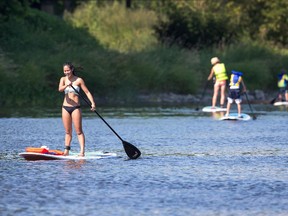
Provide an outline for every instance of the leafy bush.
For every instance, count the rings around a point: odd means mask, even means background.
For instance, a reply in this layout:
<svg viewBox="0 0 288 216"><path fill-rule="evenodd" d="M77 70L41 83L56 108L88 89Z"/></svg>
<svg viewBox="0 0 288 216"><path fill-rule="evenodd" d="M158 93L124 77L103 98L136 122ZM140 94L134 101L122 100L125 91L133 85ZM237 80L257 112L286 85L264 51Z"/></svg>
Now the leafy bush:
<svg viewBox="0 0 288 216"><path fill-rule="evenodd" d="M127 10L123 4L119 4L116 0L112 5L108 4L101 7L97 6L97 2L91 1L87 3L83 4L72 14L65 12L64 19L71 22L74 26L87 29L91 35L95 37L103 46L109 48L107 49L115 50L121 53L138 52L152 48L157 44L157 40L155 36L153 27L156 25L158 20L155 12L143 9L133 10Z"/></svg>

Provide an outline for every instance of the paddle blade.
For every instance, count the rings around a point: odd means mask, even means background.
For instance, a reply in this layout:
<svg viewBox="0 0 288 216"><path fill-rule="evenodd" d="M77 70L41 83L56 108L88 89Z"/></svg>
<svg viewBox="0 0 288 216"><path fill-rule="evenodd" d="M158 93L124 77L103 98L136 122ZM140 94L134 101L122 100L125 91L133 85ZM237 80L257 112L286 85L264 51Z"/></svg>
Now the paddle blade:
<svg viewBox="0 0 288 216"><path fill-rule="evenodd" d="M129 143L125 141L121 142L123 143L123 146L125 151L127 155L130 159L138 159L136 158L140 157L141 153L140 150L130 143Z"/></svg>
<svg viewBox="0 0 288 216"><path fill-rule="evenodd" d="M279 96L275 97L272 101L271 99L270 104L274 104L276 100L278 97Z"/></svg>

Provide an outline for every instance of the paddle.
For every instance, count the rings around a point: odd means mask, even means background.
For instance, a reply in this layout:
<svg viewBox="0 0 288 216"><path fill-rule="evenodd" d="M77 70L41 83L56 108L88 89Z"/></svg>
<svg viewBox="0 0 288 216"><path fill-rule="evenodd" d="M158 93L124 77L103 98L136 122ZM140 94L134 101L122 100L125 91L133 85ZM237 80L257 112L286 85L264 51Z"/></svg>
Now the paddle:
<svg viewBox="0 0 288 216"><path fill-rule="evenodd" d="M112 131L122 142L124 149L127 155L130 159L137 159L141 154L140 150L130 143L126 141L123 140L116 132L106 121L95 109L94 111L100 118ZM82 99L86 102L88 106L92 107L88 100L78 91L71 85L71 86L74 90L74 91L80 95Z"/></svg>
<svg viewBox="0 0 288 216"><path fill-rule="evenodd" d="M275 98L270 101L270 104L274 104L278 97L278 94Z"/></svg>
<svg viewBox="0 0 288 216"><path fill-rule="evenodd" d="M197 104L197 106L195 110L198 111L199 109L199 105L200 103L203 99L208 86L208 82L210 81L207 80L204 88L200 99Z"/></svg>
<svg viewBox="0 0 288 216"><path fill-rule="evenodd" d="M254 113L253 112L251 105L249 101L248 96L246 92L246 90L244 93L246 97L247 102L250 108L251 112L253 116L253 120L256 120L256 117Z"/></svg>

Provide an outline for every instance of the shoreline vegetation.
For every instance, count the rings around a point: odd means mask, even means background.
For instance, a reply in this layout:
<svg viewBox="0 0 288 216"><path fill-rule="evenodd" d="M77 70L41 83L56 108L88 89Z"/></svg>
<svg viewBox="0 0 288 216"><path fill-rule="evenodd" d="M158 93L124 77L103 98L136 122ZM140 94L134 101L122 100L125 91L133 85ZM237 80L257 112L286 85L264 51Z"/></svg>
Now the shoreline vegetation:
<svg viewBox="0 0 288 216"><path fill-rule="evenodd" d="M127 98L123 99L122 97L118 98L104 97L94 97L96 105L96 109L101 112L106 109L110 110L110 108L126 108L130 109L139 108L157 108L164 107L169 108L185 107L191 109L192 113L194 111L201 112L202 108L206 106L211 106L211 102L213 91L208 89L207 92L201 100L202 93L193 95L189 94L187 95L171 93L151 94L144 94L131 98ZM61 117L61 103L58 104L50 105L44 107L36 105L32 106L28 106L24 108L20 106L14 107L0 107L0 118L7 117L53 117ZM264 92L260 90L252 91L247 92L248 99L250 104L257 105L267 105L273 107L273 104L270 104L271 100L277 96L278 92ZM90 111L89 107L85 103L84 101L81 101L81 105L86 117ZM242 96L242 104L248 104L247 98ZM253 106L253 111L258 112L256 111ZM225 100L225 107L227 103Z"/></svg>
<svg viewBox="0 0 288 216"><path fill-rule="evenodd" d="M127 106L135 104L158 106L163 105L172 105L179 106L184 105L195 106L199 105L204 106L210 106L212 98L213 92L212 90L207 90L206 94L201 98L202 95L198 94L178 94L174 93L146 94L142 94L135 96L137 97L123 99L123 98L116 99L107 97L108 98L99 98L95 97L96 104L107 106L112 105L120 106L123 105ZM276 91L270 92L266 92L266 93L261 90L257 90L253 91L248 91L247 94L249 102L253 104L270 104L271 100L277 96L278 92ZM242 95L243 104L247 103L247 99ZM226 100L225 103L226 105Z"/></svg>
<svg viewBox="0 0 288 216"><path fill-rule="evenodd" d="M192 13L190 9L201 6L192 1L187 1L188 7L177 2L168 0L163 2L160 13L151 5L137 5L140 1L133 1L136 6L132 9L128 9L119 1L112 1L108 4L97 4L98 1L90 1L78 7L73 12L65 12L62 17L56 16L30 7L12 12L17 6L17 0L11 0L10 14L5 14L8 10L0 16L0 83L1 87L0 96L0 104L1 108L26 107L49 107L62 104L63 96L57 90L60 77L63 76L62 65L68 61L72 62L76 67L81 66L85 69L78 71L77 75L84 78L96 101L99 105L120 104L128 105L139 104L198 104L203 88L211 69L210 58L217 56L225 63L228 74L233 70L242 71L251 103L268 103L277 95L277 75L283 68L288 70L288 53L286 48L270 41L249 38L246 33L232 41L228 42L216 37L219 32L213 32L213 28L208 28L210 24L220 25L216 27L228 32L228 23L224 20L214 19L213 7L219 7L208 1L204 9L208 19L195 11ZM210 104L213 86L212 82L201 102ZM169 32L175 23L184 22L182 27L173 33ZM212 23L202 23L203 26L193 26L197 20L208 21ZM204 35L198 35L192 34L203 29L207 30ZM178 40L170 41L180 29ZM178 42L185 39L190 40L189 45ZM214 42L209 41L210 36L216 34ZM191 39L199 39L193 46ZM258 3L253 1L253 7ZM195 28L189 30L187 26Z"/></svg>

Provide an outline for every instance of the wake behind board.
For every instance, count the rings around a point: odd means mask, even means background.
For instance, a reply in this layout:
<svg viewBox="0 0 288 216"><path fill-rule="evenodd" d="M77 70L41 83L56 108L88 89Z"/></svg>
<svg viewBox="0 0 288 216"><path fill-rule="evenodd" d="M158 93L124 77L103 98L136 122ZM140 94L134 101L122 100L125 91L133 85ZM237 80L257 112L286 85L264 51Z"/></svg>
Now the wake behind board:
<svg viewBox="0 0 288 216"><path fill-rule="evenodd" d="M277 102L276 102L272 105L277 106L288 106L288 101L279 101Z"/></svg>
<svg viewBox="0 0 288 216"><path fill-rule="evenodd" d="M202 111L205 112L223 112L227 110L226 108L217 107L217 106L213 108L211 107L213 106L207 106L203 108Z"/></svg>
<svg viewBox="0 0 288 216"><path fill-rule="evenodd" d="M238 113L231 113L227 116L224 116L219 119L220 120L235 120L246 121L251 119L250 115L243 113L242 112L241 117L238 117Z"/></svg>
<svg viewBox="0 0 288 216"><path fill-rule="evenodd" d="M43 153L29 152L25 152L19 153L19 156L24 158L25 159L30 161L43 160L93 160L97 159L110 158L117 157L117 154L108 152L96 151L98 152L89 153L85 153L87 154L83 157L77 155L72 155L72 154L68 156L58 155Z"/></svg>

